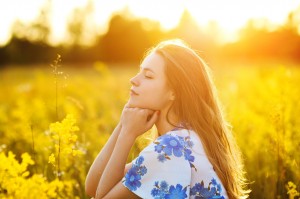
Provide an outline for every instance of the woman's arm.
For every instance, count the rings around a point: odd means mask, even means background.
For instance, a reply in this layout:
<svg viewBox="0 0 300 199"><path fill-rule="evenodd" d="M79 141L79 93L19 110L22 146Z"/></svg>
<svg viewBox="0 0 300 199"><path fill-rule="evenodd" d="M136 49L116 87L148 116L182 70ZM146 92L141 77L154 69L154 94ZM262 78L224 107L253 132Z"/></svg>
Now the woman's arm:
<svg viewBox="0 0 300 199"><path fill-rule="evenodd" d="M126 130L122 129L116 143L112 154L110 160L109 160L105 169L98 185L97 191L96 194L96 199L99 199L104 197L106 198L110 198L109 194L114 194L112 193L108 193L118 184L120 185L116 187L122 186L124 186L120 183L124 175L124 170L129 152L134 143L136 138L130 135ZM122 189L117 188L121 191ZM123 189L123 194L125 194ZM129 192L131 191L127 190L129 194ZM124 189L128 189L126 188L124 187Z"/></svg>
<svg viewBox="0 0 300 199"><path fill-rule="evenodd" d="M114 148L122 127L120 123L119 123L114 130L108 141L105 145L101 151L97 156L90 168L86 178L85 185L86 194L92 197L96 196L96 191L99 181L101 178L103 172L110 158ZM124 172L124 167L123 170Z"/></svg>
<svg viewBox="0 0 300 199"><path fill-rule="evenodd" d="M136 198L137 196L123 186L121 181L124 175L124 170L128 155L132 146L134 143L136 138L151 128L157 119L158 117L158 112L150 111L152 110L133 108L125 108L123 113L122 122L122 128L118 137L114 148L110 158L104 170L101 178L98 185L96 193L96 199L107 198ZM150 119L148 119L148 115L152 115Z"/></svg>

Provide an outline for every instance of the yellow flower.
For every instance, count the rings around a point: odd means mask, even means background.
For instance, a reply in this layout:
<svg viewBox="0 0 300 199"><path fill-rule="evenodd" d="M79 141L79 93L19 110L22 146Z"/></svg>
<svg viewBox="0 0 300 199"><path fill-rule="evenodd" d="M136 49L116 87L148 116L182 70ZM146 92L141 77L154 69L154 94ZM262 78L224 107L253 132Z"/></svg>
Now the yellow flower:
<svg viewBox="0 0 300 199"><path fill-rule="evenodd" d="M73 150L72 153L73 156L82 155L84 153L82 151L78 150Z"/></svg>
<svg viewBox="0 0 300 199"><path fill-rule="evenodd" d="M77 140L78 136L76 135L70 135L69 139L67 140L71 143L75 143Z"/></svg>
<svg viewBox="0 0 300 199"><path fill-rule="evenodd" d="M48 163L51 163L54 167L55 165L55 157L53 153L49 156Z"/></svg>
<svg viewBox="0 0 300 199"><path fill-rule="evenodd" d="M31 158L31 156L27 153L23 153L21 157L22 157L22 163L24 164L33 165L34 163L34 162Z"/></svg>

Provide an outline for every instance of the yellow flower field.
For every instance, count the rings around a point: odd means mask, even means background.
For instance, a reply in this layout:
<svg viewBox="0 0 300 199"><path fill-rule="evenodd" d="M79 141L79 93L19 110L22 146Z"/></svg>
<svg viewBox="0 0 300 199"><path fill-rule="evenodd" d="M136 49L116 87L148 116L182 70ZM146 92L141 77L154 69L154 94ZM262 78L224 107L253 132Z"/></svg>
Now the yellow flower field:
<svg viewBox="0 0 300 199"><path fill-rule="evenodd" d="M0 70L0 198L10 199L15 198L21 199L42 198L89 198L85 195L84 188L85 177L93 160L105 143L119 120L122 109L129 96L130 84L129 80L138 70L138 64L128 67L124 65L108 65L98 62L90 66L83 66L79 68L73 68L65 66L54 68L49 66L15 67L8 67ZM240 63L233 66L212 67L214 77L228 121L232 124L233 130L243 154L252 198L299 198L300 174L300 68L292 64L284 65L258 63L245 65ZM139 139L132 150L129 160L133 159L150 139ZM145 137L151 136L156 131L150 131Z"/></svg>

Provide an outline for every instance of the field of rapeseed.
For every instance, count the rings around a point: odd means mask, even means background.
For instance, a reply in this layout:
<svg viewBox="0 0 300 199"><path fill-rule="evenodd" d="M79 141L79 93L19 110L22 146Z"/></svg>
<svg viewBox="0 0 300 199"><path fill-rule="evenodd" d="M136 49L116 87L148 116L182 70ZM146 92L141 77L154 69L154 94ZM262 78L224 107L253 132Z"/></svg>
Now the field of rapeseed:
<svg viewBox="0 0 300 199"><path fill-rule="evenodd" d="M122 109L128 98L130 85L129 78L137 72L138 64L134 69L120 66L108 67L102 63L96 63L92 66L77 68L73 69L65 66L59 67L59 63L55 63L51 66L21 67L8 67L0 70L0 198L42 198L87 198L84 191L84 183L87 172L94 158L103 146L119 120ZM247 66L237 64L234 66L213 68L214 77L228 120L232 124L234 133L244 156L246 170L252 191L251 198L299 198L300 176L300 157L299 153L300 143L300 100L300 69L289 65L270 65L258 64ZM145 144L142 139L134 146L129 160L133 158Z"/></svg>

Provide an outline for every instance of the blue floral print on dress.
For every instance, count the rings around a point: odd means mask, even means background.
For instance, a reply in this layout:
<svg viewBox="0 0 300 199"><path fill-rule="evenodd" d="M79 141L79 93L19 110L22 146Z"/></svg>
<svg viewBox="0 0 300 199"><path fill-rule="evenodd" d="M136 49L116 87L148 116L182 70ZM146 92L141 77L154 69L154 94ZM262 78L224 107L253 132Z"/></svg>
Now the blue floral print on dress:
<svg viewBox="0 0 300 199"><path fill-rule="evenodd" d="M184 130L182 131L173 131L165 134L159 137L146 148L139 155L132 163L133 166L127 171L122 180L124 186L141 198L153 198L157 199L164 198L174 198L179 199L183 198L198 199L223 199L228 198L223 186L216 174L205 153L200 141L196 136L197 136L196 132Z"/></svg>
<svg viewBox="0 0 300 199"><path fill-rule="evenodd" d="M161 181L160 184L157 180L154 184L155 187L152 189L151 194L155 199L164 199L162 198L171 199L182 199L187 198L187 192L186 194L187 188L187 187L182 188L184 187L182 185L178 184L176 186L172 185L170 187L166 181Z"/></svg>
<svg viewBox="0 0 300 199"><path fill-rule="evenodd" d="M191 196L195 196L195 199L224 199L224 196L221 196L220 194L222 190L221 186L222 185L217 183L216 179L213 178L206 189L204 186L204 182L202 180L201 183L197 183L191 188L190 193Z"/></svg>
<svg viewBox="0 0 300 199"><path fill-rule="evenodd" d="M147 173L147 168L144 166L142 164L144 160L144 158L143 156L139 156L136 160L135 162L126 174L125 177L125 184L130 190L134 191L141 186L141 181L140 183L141 177Z"/></svg>
<svg viewBox="0 0 300 199"><path fill-rule="evenodd" d="M191 168L193 168L197 171L196 167L193 164L195 158L192 154L192 151L190 150L193 146L193 142L191 141L189 136L183 137L166 134L156 139L158 140L153 143L155 144L154 149L159 154L157 158L161 163L165 162L168 158L170 161L172 155L177 156L175 157L180 157L184 156L185 160L188 160L190 164Z"/></svg>

